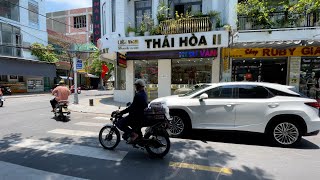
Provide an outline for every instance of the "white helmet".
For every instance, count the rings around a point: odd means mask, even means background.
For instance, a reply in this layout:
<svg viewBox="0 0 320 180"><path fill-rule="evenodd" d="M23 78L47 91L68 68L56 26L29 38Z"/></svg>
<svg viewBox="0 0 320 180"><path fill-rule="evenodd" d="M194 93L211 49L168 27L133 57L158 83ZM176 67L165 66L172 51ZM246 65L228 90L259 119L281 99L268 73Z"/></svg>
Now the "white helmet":
<svg viewBox="0 0 320 180"><path fill-rule="evenodd" d="M141 85L139 86L145 87L145 81L141 79L137 79L134 84L135 85Z"/></svg>

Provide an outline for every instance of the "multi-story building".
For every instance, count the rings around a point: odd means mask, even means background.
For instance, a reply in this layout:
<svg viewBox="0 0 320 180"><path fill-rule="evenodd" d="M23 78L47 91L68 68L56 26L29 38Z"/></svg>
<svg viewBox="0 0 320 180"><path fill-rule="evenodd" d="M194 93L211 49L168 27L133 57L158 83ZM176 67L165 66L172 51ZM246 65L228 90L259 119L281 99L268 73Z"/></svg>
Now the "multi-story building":
<svg viewBox="0 0 320 180"><path fill-rule="evenodd" d="M320 9L305 7L302 5L296 6L300 1L287 1L275 0L262 2L266 8L258 12L256 7L252 5L250 1L239 1L238 3L248 2L244 7L246 10L245 14L239 9L237 17L238 23L238 30L233 32L230 40L232 43L230 49L225 49L223 56L225 66L223 70L223 81L241 81L246 80L267 82L284 84L294 86L302 93L313 98L319 99L320 55ZM299 9L294 7L304 7Z"/></svg>
<svg viewBox="0 0 320 180"><path fill-rule="evenodd" d="M82 44L89 43L92 41L92 9L90 6L89 8L85 8L75 9L63 11L53 12L47 13L47 25L48 33L52 32L56 33L60 33L64 35L69 38L73 39L76 43Z"/></svg>
<svg viewBox="0 0 320 180"><path fill-rule="evenodd" d="M48 44L47 38L45 11L45 1L39 0L0 0L0 85L6 86L10 86L13 92L32 92L43 91L50 88L52 80L55 76L56 69L54 64L50 64L38 61L37 58L31 55L30 45L37 42L46 45Z"/></svg>
<svg viewBox="0 0 320 180"><path fill-rule="evenodd" d="M96 8L100 13L102 38L97 43L103 53L102 57L108 59L113 60L117 60L117 53L126 54L125 56L119 55L117 63L116 74L116 83L114 94L115 100L126 102L132 100L134 93L133 83L135 79L142 78L147 82L147 89L149 100L159 97L166 96L191 88L194 84L204 83L219 82L221 75L220 69L222 48L228 46L229 33L224 29L229 29L229 26L222 27L227 24L236 27L236 14L232 13L236 6L235 0L164 0L102 0L95 2L94 0L93 11L96 12L95 5L99 4L100 8ZM189 13L198 15L191 17L186 17ZM132 30L135 30L135 36L131 37L126 36L133 36ZM176 13L180 16L183 14L183 17L176 17ZM94 14L93 18L100 18Z"/></svg>
<svg viewBox="0 0 320 180"><path fill-rule="evenodd" d="M93 31L92 18L92 7L84 8L63 11L53 12L47 13L47 29L49 37L49 43L54 45L56 47L64 48L75 47L75 50L82 51L90 51L94 45L92 44L93 40L93 36L92 35ZM70 70L70 62L61 60L55 64L57 64L57 74L58 78L62 78L66 79L68 77ZM88 78L85 78L86 73L82 70L82 75L79 75L79 85L85 85L91 86L92 82L93 86L97 86L99 80L94 79L89 82ZM85 59L90 55L87 53L79 53L81 59Z"/></svg>

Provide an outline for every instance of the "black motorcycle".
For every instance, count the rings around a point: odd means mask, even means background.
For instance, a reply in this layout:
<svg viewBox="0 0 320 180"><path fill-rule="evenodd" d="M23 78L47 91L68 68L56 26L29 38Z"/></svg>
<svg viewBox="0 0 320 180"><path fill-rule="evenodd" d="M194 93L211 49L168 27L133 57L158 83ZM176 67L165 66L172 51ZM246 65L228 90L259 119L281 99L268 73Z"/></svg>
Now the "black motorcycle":
<svg viewBox="0 0 320 180"><path fill-rule="evenodd" d="M162 111L155 112L153 108L148 108L150 113L147 114L145 119L142 123L142 126L138 128L133 128L133 131L139 135L137 139L132 142L128 142L126 138L122 136L127 142L127 144L131 144L134 148L138 148L143 150L145 149L152 157L161 158L165 156L169 152L171 144L170 143L169 135L167 131L168 123L168 119L164 112ZM120 112L114 111L111 116L112 125L108 124L101 129L99 133L99 139L100 143L105 149L112 150L117 147L120 141L120 133L118 129L115 124L116 124L118 120L122 118L122 115L118 113ZM147 127L144 135L142 134L141 129L143 127Z"/></svg>
<svg viewBox="0 0 320 180"><path fill-rule="evenodd" d="M54 114L56 118L57 117L62 121L66 121L68 116L69 114L70 116L70 112L68 108L68 103L70 102L66 101L59 101L54 110Z"/></svg>

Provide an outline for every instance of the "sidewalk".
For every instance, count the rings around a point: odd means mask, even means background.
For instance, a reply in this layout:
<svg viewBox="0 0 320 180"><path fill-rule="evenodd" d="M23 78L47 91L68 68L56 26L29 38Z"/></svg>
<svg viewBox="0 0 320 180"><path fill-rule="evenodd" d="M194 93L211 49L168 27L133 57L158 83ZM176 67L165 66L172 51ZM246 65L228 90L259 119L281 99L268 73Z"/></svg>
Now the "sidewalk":
<svg viewBox="0 0 320 180"><path fill-rule="evenodd" d="M107 115L111 115L112 112L118 110L119 106L123 109L126 107L126 104L124 103L115 102L113 99L113 96L109 95L105 95L101 97L91 97L83 98L79 100L79 104L70 104L69 107L70 110L75 112L90 113L103 114ZM89 103L89 99L93 99L94 103L93 101L94 106L90 106Z"/></svg>

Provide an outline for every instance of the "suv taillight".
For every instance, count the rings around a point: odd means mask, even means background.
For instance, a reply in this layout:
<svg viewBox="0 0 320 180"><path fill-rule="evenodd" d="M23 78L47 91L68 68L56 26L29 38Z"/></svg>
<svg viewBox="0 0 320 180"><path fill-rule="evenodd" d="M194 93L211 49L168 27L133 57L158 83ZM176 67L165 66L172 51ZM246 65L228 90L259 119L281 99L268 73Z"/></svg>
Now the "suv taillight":
<svg viewBox="0 0 320 180"><path fill-rule="evenodd" d="M309 102L304 104L306 104L306 105L319 109L320 108L320 104L317 102Z"/></svg>

